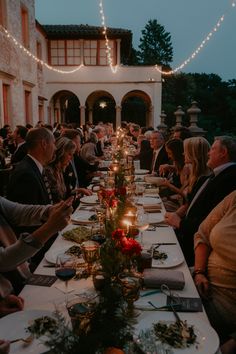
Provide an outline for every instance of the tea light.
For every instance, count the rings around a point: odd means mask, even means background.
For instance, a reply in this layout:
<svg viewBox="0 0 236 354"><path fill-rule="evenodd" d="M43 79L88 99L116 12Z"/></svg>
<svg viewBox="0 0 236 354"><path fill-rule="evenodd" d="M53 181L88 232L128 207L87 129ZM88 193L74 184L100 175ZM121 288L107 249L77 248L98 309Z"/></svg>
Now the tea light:
<svg viewBox="0 0 236 354"><path fill-rule="evenodd" d="M124 215L126 220L130 222L131 225L134 224L134 223L136 219L136 214L134 213L130 210Z"/></svg>
<svg viewBox="0 0 236 354"><path fill-rule="evenodd" d="M132 227L132 224L129 220L125 219L123 221L124 226L125 224L126 226L127 229L126 230L128 235L129 231L131 225Z"/></svg>

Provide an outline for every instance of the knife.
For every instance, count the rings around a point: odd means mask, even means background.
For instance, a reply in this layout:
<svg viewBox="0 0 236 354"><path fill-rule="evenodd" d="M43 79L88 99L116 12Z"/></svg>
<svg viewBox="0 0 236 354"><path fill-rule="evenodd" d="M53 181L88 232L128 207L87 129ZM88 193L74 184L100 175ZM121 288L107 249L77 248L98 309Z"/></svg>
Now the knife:
<svg viewBox="0 0 236 354"><path fill-rule="evenodd" d="M169 243L165 242L167 243L164 242L162 243L155 243L152 245L174 245L178 244L173 242L172 244L171 242Z"/></svg>

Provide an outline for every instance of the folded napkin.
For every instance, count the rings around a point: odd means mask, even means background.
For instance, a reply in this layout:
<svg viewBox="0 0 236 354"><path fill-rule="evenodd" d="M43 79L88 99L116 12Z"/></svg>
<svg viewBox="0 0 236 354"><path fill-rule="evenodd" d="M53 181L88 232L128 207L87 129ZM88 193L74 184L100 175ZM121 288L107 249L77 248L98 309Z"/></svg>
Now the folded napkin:
<svg viewBox="0 0 236 354"><path fill-rule="evenodd" d="M184 276L183 272L163 269L157 269L149 268L144 270L143 275L143 279L145 287L150 288L160 288L162 284L163 284L167 285L169 289L182 290L184 287L185 283Z"/></svg>
<svg viewBox="0 0 236 354"><path fill-rule="evenodd" d="M160 204L145 204L144 206L143 204L144 211L147 212L153 213L157 212L161 212L162 208Z"/></svg>

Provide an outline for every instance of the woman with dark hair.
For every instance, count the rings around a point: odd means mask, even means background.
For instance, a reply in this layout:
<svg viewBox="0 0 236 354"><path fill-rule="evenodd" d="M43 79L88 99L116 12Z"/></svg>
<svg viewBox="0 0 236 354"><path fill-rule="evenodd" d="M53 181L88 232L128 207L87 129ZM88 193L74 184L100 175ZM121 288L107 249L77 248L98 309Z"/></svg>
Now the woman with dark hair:
<svg viewBox="0 0 236 354"><path fill-rule="evenodd" d="M160 166L159 171L160 175L169 176L163 180L162 186L167 187L169 190L167 198L169 199L164 202L167 211L173 211L177 209L184 201L186 196L186 188L188 184L189 170L189 166L185 165L184 158L184 154L183 141L179 139L171 139L166 142L165 146L169 159L174 163L171 165L165 164Z"/></svg>
<svg viewBox="0 0 236 354"><path fill-rule="evenodd" d="M70 162L76 149L75 143L71 140L65 137L60 137L56 142L56 150L54 159L45 169L45 173L49 184L52 197L53 203L56 203L60 201L65 199L68 195L67 189L64 180L63 174L66 168Z"/></svg>

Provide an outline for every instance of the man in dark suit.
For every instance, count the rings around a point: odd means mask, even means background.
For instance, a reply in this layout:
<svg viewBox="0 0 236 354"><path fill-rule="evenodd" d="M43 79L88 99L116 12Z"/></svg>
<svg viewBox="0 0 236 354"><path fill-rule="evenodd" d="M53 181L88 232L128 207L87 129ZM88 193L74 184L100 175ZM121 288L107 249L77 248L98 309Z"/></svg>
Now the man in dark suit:
<svg viewBox="0 0 236 354"><path fill-rule="evenodd" d="M167 153L165 149L165 141L163 135L158 131L154 131L151 133L150 144L151 150L149 154L149 158L147 157L151 163L149 169L150 173L154 174L159 175L159 168L161 164L164 164L169 163L169 159Z"/></svg>
<svg viewBox="0 0 236 354"><path fill-rule="evenodd" d="M17 125L16 128L13 133L14 140L16 145L16 149L11 157L11 164L15 164L22 160L27 154L27 145L25 139L28 132L28 130L26 127L19 125Z"/></svg>
<svg viewBox="0 0 236 354"><path fill-rule="evenodd" d="M45 128L41 127L32 129L27 133L26 140L28 148L28 153L23 160L18 163L14 169L10 178L7 189L8 189L7 198L13 201L25 204L36 204L41 205L52 204L52 199L49 188L45 179L43 176L43 169L53 158L55 150L55 139L52 132ZM45 245L33 258L31 270L33 270L41 260L47 250L55 239L56 235L55 237L50 239ZM23 228L19 227L14 230L19 235L22 231L33 232L32 228Z"/></svg>
<svg viewBox="0 0 236 354"><path fill-rule="evenodd" d="M213 175L208 178L197 191L190 204L184 218L182 219L175 213L166 213L165 218L168 223L176 228L176 232L181 246L187 262L190 267L194 264L194 249L193 245L194 235L200 224L207 216L214 207L231 192L236 189L236 139L228 136L224 136L220 137L216 137L214 142L209 152L208 166L213 170Z"/></svg>
<svg viewBox="0 0 236 354"><path fill-rule="evenodd" d="M45 185L45 181L43 177L43 169L53 158L55 150L55 140L53 135L47 128L34 128L27 133L26 140L28 148L28 153L22 161L17 164L10 177L8 188L7 199L25 204L39 204L43 205L51 203L49 191Z"/></svg>

